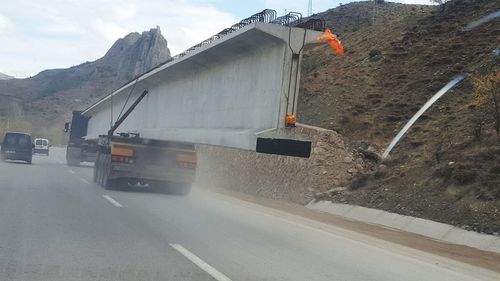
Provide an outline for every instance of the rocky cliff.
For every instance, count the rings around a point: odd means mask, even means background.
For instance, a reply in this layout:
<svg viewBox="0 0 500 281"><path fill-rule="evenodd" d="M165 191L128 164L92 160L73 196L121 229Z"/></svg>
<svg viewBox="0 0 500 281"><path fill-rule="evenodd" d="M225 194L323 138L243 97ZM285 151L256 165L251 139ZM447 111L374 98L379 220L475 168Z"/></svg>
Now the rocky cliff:
<svg viewBox="0 0 500 281"><path fill-rule="evenodd" d="M144 32L140 34L136 32L128 35L116 41L104 57L96 62L113 68L119 70L118 75L125 79L130 79L147 71L170 58L170 52L167 46L167 42L161 34L159 26L155 29L152 29L148 32Z"/></svg>

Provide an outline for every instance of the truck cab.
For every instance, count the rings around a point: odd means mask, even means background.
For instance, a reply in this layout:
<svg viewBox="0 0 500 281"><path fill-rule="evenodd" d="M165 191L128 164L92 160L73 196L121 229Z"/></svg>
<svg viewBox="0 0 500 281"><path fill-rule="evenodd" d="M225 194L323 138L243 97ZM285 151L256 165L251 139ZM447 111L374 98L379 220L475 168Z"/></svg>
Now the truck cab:
<svg viewBox="0 0 500 281"><path fill-rule="evenodd" d="M65 124L64 131L69 133L69 139L66 151L66 157L67 165L72 166L76 166L83 162L94 162L97 156L97 139L84 139L87 132L88 122L90 118L85 116L81 114L81 111L73 111L72 121Z"/></svg>

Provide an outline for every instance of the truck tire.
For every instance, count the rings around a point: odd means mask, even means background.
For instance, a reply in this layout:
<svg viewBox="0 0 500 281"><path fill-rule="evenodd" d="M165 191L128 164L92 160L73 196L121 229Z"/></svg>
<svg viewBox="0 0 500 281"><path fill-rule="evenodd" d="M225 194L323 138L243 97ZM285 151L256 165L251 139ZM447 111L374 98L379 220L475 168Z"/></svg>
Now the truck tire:
<svg viewBox="0 0 500 281"><path fill-rule="evenodd" d="M68 146L66 149L66 157L67 165L70 166L77 166L80 164L81 160L81 149L76 147L72 147Z"/></svg>
<svg viewBox="0 0 500 281"><path fill-rule="evenodd" d="M99 172L100 158L100 154L98 154L94 163L93 174L93 179L94 183L99 183Z"/></svg>
<svg viewBox="0 0 500 281"><path fill-rule="evenodd" d="M104 174L103 173L105 168L103 167L104 163L104 157L106 156L100 153L99 153L96 160L95 165L95 171L96 183L103 187L103 178Z"/></svg>
<svg viewBox="0 0 500 281"><path fill-rule="evenodd" d="M102 184L101 184L104 189L109 190L112 188L112 182L109 178L111 162L111 159L109 155L104 155L103 159L102 172Z"/></svg>
<svg viewBox="0 0 500 281"><path fill-rule="evenodd" d="M107 154L99 154L97 159L96 164L98 163L97 168L97 179L100 186L107 190L111 190L115 187L115 183L117 181L109 178L109 177L111 169L111 155Z"/></svg>
<svg viewBox="0 0 500 281"><path fill-rule="evenodd" d="M78 166L80 163L79 159L76 159L72 157L68 157L67 155L67 165L70 166Z"/></svg>

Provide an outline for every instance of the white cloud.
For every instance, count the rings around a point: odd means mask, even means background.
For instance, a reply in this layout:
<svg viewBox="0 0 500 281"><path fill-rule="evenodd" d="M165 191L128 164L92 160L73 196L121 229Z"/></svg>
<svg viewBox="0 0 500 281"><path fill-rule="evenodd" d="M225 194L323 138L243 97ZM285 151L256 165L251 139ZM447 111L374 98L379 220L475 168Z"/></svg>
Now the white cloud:
<svg viewBox="0 0 500 281"><path fill-rule="evenodd" d="M118 6L117 6L111 11L114 15L114 17L120 20L124 20L135 17L137 13L136 5L133 3L124 3Z"/></svg>
<svg viewBox="0 0 500 281"><path fill-rule="evenodd" d="M2 32L7 26L9 21L8 18L7 18L1 14L0 15L0 32Z"/></svg>
<svg viewBox="0 0 500 281"><path fill-rule="evenodd" d="M19 0L15 1L1 1L0 30L0 72L19 77L32 76L44 69L67 67L87 61L92 61L102 56L117 39L131 32L140 32L160 26L173 54L178 53L214 34L237 21L234 17L208 4L195 3L194 0L85 0L50 0L40 1Z"/></svg>
<svg viewBox="0 0 500 281"><path fill-rule="evenodd" d="M14 25L9 18L4 15L3 16L0 12L0 36L5 36L5 35L13 33L15 28L14 29Z"/></svg>
<svg viewBox="0 0 500 281"><path fill-rule="evenodd" d="M96 19L89 22L89 30L92 30L94 35L95 34L102 37L107 41L113 41L117 39L118 38L125 36L128 32L128 30L117 25L116 23L112 22L107 22L101 19Z"/></svg>

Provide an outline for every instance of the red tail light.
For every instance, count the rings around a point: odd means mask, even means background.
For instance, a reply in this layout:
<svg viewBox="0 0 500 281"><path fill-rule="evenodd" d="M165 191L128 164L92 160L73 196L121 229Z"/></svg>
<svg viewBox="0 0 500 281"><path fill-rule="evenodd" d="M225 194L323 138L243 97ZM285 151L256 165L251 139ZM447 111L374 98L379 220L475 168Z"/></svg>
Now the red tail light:
<svg viewBox="0 0 500 281"><path fill-rule="evenodd" d="M178 153L176 156L176 160L177 166L178 168L191 169L195 169L196 167L196 154L194 153Z"/></svg>
<svg viewBox="0 0 500 281"><path fill-rule="evenodd" d="M127 163L133 163L133 161L132 157L123 156L117 155L112 155L112 162Z"/></svg>

